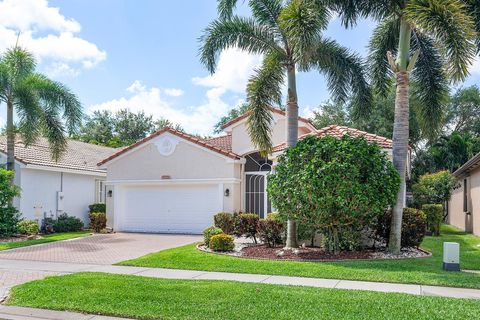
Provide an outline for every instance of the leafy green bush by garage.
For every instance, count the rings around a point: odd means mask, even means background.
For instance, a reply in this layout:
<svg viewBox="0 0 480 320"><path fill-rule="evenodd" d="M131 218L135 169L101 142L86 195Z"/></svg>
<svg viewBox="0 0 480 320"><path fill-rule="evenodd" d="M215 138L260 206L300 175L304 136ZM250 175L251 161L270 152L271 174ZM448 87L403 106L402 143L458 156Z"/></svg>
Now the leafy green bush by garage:
<svg viewBox="0 0 480 320"><path fill-rule="evenodd" d="M258 223L258 235L261 241L269 247L274 247L283 243L282 238L283 233L284 235L285 229L284 225L281 221L269 219L260 219Z"/></svg>
<svg viewBox="0 0 480 320"><path fill-rule="evenodd" d="M223 233L222 229L219 228L214 226L209 226L211 227L207 227L203 232L204 240L204 245L207 247L209 247L210 241L212 236L216 235L221 234Z"/></svg>
<svg viewBox="0 0 480 320"><path fill-rule="evenodd" d="M20 220L20 214L16 208L12 204L13 200L16 196L20 196L20 188L16 186L12 183L14 176L14 172L1 168L0 169L0 237L9 237L17 233L18 231L17 227Z"/></svg>
<svg viewBox="0 0 480 320"><path fill-rule="evenodd" d="M95 203L91 205L89 205L89 212L92 213L106 213L106 204L104 203Z"/></svg>
<svg viewBox="0 0 480 320"><path fill-rule="evenodd" d="M90 228L97 232L97 233L106 228L107 219L106 214L107 213L99 212L94 212L89 214L90 224Z"/></svg>
<svg viewBox="0 0 480 320"><path fill-rule="evenodd" d="M18 224L17 223L18 231L20 234L31 235L37 235L39 232L39 226L37 221L31 220L22 220Z"/></svg>
<svg viewBox="0 0 480 320"><path fill-rule="evenodd" d="M422 206L422 211L426 214L427 222L427 230L436 236L440 236L440 229L443 219L443 212L444 210L442 205L440 204L426 204Z"/></svg>
<svg viewBox="0 0 480 320"><path fill-rule="evenodd" d="M427 221L427 217L423 211L413 208L404 208L403 212L401 236L401 247L418 247L424 239L426 231ZM376 232L379 238L384 240L388 246L392 215L391 210L387 210L383 216L379 217L377 225Z"/></svg>
<svg viewBox="0 0 480 320"><path fill-rule="evenodd" d="M45 225L51 225L53 229L54 232L67 232L80 231L83 229L84 225L82 221L78 218L73 216L68 216L67 212L62 214L60 215L55 219L53 218L46 218Z"/></svg>
<svg viewBox="0 0 480 320"><path fill-rule="evenodd" d="M225 212L221 212L214 215L214 223L215 227L222 229L224 233L229 234L233 234L234 230L234 215L231 213Z"/></svg>
<svg viewBox="0 0 480 320"><path fill-rule="evenodd" d="M346 228L353 228L357 229L370 224L390 206L395 203L400 183L399 175L387 155L378 145L370 143L363 138L353 138L347 135L340 139L329 136L320 138L311 136L305 138L279 156L275 172L269 175L268 184L268 191L273 205L283 217L282 220L294 220L309 225L313 231L317 230L322 231L325 237L330 237L330 241L333 245L326 248L336 253L341 250L340 245L343 236L340 230Z"/></svg>
<svg viewBox="0 0 480 320"><path fill-rule="evenodd" d="M222 234L213 235L210 239L209 244L209 248L214 251L222 251L220 252L230 251L234 249L234 237L230 235L224 234L226 233L220 233Z"/></svg>
<svg viewBox="0 0 480 320"><path fill-rule="evenodd" d="M237 215L235 221L235 236L244 236L247 238L253 238L255 245L257 242L257 231L259 219L258 215L254 213L243 213Z"/></svg>

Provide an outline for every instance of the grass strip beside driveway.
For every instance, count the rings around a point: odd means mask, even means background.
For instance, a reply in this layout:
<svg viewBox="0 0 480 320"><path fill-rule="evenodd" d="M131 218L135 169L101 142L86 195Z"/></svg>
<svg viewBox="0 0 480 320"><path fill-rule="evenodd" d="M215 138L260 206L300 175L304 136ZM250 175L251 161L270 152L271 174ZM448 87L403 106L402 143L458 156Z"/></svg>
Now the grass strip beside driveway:
<svg viewBox="0 0 480 320"><path fill-rule="evenodd" d="M87 236L93 233L90 231L78 231L80 232L75 232L57 233L45 235L40 239L30 240L19 241L13 242L0 243L0 251L5 250L28 246L46 243L64 240L70 239Z"/></svg>
<svg viewBox="0 0 480 320"><path fill-rule="evenodd" d="M450 226L442 226L443 235L439 237L426 237L421 247L432 252L434 256L427 258L392 260L354 261L336 262L308 262L280 261L245 259L222 255L212 254L196 250L195 245L189 245L158 252L141 257L137 259L121 262L120 265L211 271L264 274L338 279L420 284L472 288L480 289L480 274L461 272L446 272L442 270L442 250L443 242L448 241L459 242L461 247L461 266L465 269L480 270L480 238L461 232Z"/></svg>
<svg viewBox="0 0 480 320"><path fill-rule="evenodd" d="M13 288L7 304L28 307L62 310L144 319L239 319L243 320L256 319L423 319L475 319L480 311L480 301L420 296L401 294L302 287L221 281L197 280L176 280L98 273L78 273L73 275L51 277L41 280L30 282Z"/></svg>

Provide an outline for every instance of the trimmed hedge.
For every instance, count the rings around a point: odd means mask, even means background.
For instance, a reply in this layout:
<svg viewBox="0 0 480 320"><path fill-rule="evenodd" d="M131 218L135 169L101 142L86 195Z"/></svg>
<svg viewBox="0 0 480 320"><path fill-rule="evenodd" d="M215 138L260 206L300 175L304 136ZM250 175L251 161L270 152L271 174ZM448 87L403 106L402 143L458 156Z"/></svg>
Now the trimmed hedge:
<svg viewBox="0 0 480 320"><path fill-rule="evenodd" d="M220 233L222 234L213 235L210 239L209 244L209 248L214 251L230 251L234 249L234 240L233 236L225 234L226 233Z"/></svg>
<svg viewBox="0 0 480 320"><path fill-rule="evenodd" d="M97 232L97 233L106 228L106 224L107 220L106 213L100 212L94 212L89 214L90 224L90 228Z"/></svg>
<svg viewBox="0 0 480 320"><path fill-rule="evenodd" d="M214 226L209 226L211 227L207 227L203 232L204 240L204 245L207 247L209 247L210 241L212 236L216 235L221 234L223 233L222 229L219 228Z"/></svg>
<svg viewBox="0 0 480 320"><path fill-rule="evenodd" d="M21 220L17 225L17 226L19 233L29 235L37 235L39 232L39 226L37 221L33 220Z"/></svg>
<svg viewBox="0 0 480 320"><path fill-rule="evenodd" d="M91 205L89 205L89 212L92 213L106 213L106 204L104 203L95 203Z"/></svg>
<svg viewBox="0 0 480 320"><path fill-rule="evenodd" d="M64 214L59 215L57 219L50 218L46 218L44 223L47 229L48 224L52 226L54 232L68 232L81 231L84 226L83 222L77 217L70 216L66 213L62 213Z"/></svg>
<svg viewBox="0 0 480 320"><path fill-rule="evenodd" d="M424 211L413 208L404 208L403 212L401 244L402 247L418 247L425 237L427 222L427 218ZM378 221L376 231L376 235L385 241L388 247L389 235L391 226L392 210L387 210L384 215L379 218Z"/></svg>
<svg viewBox="0 0 480 320"><path fill-rule="evenodd" d="M422 206L422 211L426 214L427 224L427 228L430 232L436 236L440 236L440 227L443 220L443 206L440 204L426 204Z"/></svg>
<svg viewBox="0 0 480 320"><path fill-rule="evenodd" d="M235 227L234 220L234 214L225 212L221 212L214 215L214 223L215 227L222 229L224 233L229 234L233 234L234 232L234 225Z"/></svg>

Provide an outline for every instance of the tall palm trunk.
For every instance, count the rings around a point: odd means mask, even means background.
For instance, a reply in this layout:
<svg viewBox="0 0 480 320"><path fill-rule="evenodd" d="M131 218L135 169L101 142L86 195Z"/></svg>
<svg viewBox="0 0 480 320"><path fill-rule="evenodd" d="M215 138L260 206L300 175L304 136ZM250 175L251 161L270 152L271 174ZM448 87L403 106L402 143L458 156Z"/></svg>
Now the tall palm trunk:
<svg viewBox="0 0 480 320"><path fill-rule="evenodd" d="M13 121L13 103L10 98L7 101L7 170L14 170L14 151L15 137L15 133Z"/></svg>
<svg viewBox="0 0 480 320"><path fill-rule="evenodd" d="M287 147L295 146L298 140L298 103L296 86L296 82L295 65L293 64L288 66L287 70L288 92L287 111L286 109L287 117ZM287 235L285 248L298 248L297 233L297 225L295 220L289 219L287 223Z"/></svg>
<svg viewBox="0 0 480 320"><path fill-rule="evenodd" d="M400 187L397 196L397 200L392 212L391 230L389 240L389 251L396 254L400 253L401 245L401 233L403 210L405 204L406 182L406 168L408 153L409 129L409 71L414 66L409 66L409 58L411 31L410 25L403 18L401 22L398 53L395 69L396 75L396 88L395 109L393 139L393 163L400 176Z"/></svg>

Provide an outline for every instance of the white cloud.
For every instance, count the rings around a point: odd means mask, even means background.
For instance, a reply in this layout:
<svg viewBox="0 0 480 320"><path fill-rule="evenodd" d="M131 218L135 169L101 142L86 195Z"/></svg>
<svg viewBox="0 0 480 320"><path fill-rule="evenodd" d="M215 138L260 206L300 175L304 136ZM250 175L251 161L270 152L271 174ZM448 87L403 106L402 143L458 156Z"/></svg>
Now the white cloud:
<svg viewBox="0 0 480 320"><path fill-rule="evenodd" d="M48 73L57 76L65 75L72 76L78 75L80 70L94 67L106 58L106 52L100 49L94 44L76 35L82 28L77 21L67 18L60 14L59 9L50 7L46 0L5 0L0 2L0 52L15 45L20 30L19 44L32 51L44 66Z"/></svg>
<svg viewBox="0 0 480 320"><path fill-rule="evenodd" d="M126 108L134 112L144 111L146 113L151 115L155 118L165 118L184 127L189 132L202 134L206 135L211 133L213 127L220 117L226 113L231 106L222 101L221 97L226 90L219 88L214 88L207 91L206 96L206 100L201 104L181 109L164 99L161 89L156 87L147 88L139 81L137 80L126 90L132 94L128 97L123 97L98 104L90 106L89 111L100 110L105 110L116 111Z"/></svg>
<svg viewBox="0 0 480 320"><path fill-rule="evenodd" d="M216 72L212 75L209 75L205 77L194 77L192 80L194 84L207 87L220 88L240 93L245 93L246 85L250 76L254 73L254 69L260 65L261 57L243 52L237 49L229 49L222 52L220 56Z"/></svg>
<svg viewBox="0 0 480 320"><path fill-rule="evenodd" d="M176 97L182 96L184 93L184 91L180 89L172 88L168 88L164 90L164 93L169 96Z"/></svg>

